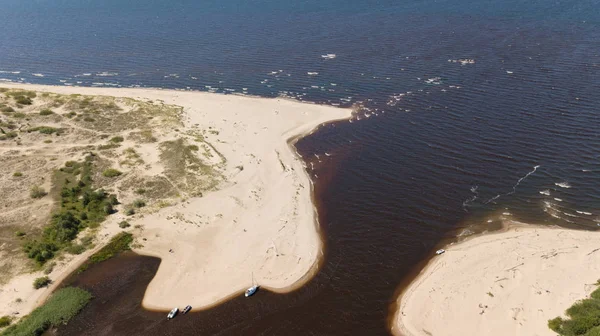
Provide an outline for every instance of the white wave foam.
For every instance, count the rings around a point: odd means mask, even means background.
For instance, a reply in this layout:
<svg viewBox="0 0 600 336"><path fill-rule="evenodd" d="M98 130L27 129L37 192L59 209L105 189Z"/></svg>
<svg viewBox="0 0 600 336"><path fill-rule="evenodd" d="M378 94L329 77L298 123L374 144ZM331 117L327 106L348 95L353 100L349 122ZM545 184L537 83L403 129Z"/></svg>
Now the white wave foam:
<svg viewBox="0 0 600 336"><path fill-rule="evenodd" d="M34 73L31 75L38 77L44 77L44 75L40 73Z"/></svg>
<svg viewBox="0 0 600 336"><path fill-rule="evenodd" d="M120 74L116 72L109 72L103 71L105 72L96 73L96 76L106 77L117 76Z"/></svg>
<svg viewBox="0 0 600 336"><path fill-rule="evenodd" d="M555 185L563 188L571 188L571 185L567 182L557 182L559 183L555 183Z"/></svg>
<svg viewBox="0 0 600 336"><path fill-rule="evenodd" d="M592 215L592 213L583 211L580 211L576 210L576 213L586 215Z"/></svg>
<svg viewBox="0 0 600 336"><path fill-rule="evenodd" d="M540 194L548 196L550 195L550 190L546 189L547 190L539 191Z"/></svg>
<svg viewBox="0 0 600 336"><path fill-rule="evenodd" d="M579 217L579 216L565 212L562 212L563 214L571 217Z"/></svg>
<svg viewBox="0 0 600 336"><path fill-rule="evenodd" d="M564 200L559 198L554 198L554 200L561 202Z"/></svg>
<svg viewBox="0 0 600 336"><path fill-rule="evenodd" d="M310 76L315 76L319 74L318 72L308 72L306 73Z"/></svg>
<svg viewBox="0 0 600 336"><path fill-rule="evenodd" d="M507 196L515 193L517 188L523 180L524 180L529 176L536 172L536 170L540 167L542 167L539 165L535 165L537 166L534 166L532 171L529 172L524 176L519 179L513 187L511 191L503 195L497 195L485 202L485 204L487 204L492 201L502 196Z"/></svg>

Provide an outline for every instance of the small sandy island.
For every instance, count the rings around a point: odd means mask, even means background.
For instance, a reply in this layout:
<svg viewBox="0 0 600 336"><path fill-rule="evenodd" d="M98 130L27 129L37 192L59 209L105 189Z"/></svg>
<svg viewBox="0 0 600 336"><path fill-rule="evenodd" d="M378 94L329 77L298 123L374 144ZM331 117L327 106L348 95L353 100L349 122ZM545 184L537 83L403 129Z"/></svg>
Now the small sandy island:
<svg viewBox="0 0 600 336"><path fill-rule="evenodd" d="M482 235L447 247L445 254L433 258L421 273L399 297L392 328L393 334L406 336L479 335L521 335L526 336L557 335L547 327L548 320L560 316L576 301L585 298L596 288L595 283L600 277L600 232L578 231L552 227L544 227L510 223L508 228L500 232Z"/></svg>
<svg viewBox="0 0 600 336"><path fill-rule="evenodd" d="M200 146L193 146L200 157L200 166L210 170L214 177L208 189L195 189L190 176L185 183L173 183L171 203L163 202L128 218L120 211L104 223L98 233L96 247L57 266L50 275L54 282L54 286L36 291L31 286L32 280L42 272L20 274L2 286L0 310L3 314L26 314L45 299L57 283L120 230L116 223L125 218L131 223L130 229L136 240L133 251L163 259L147 290L142 304L147 308L164 310L191 305L196 310L212 306L234 295L241 295L253 282L268 290L282 292L291 290L304 284L316 272L322 247L316 213L312 200L312 184L303 162L292 146L297 139L310 133L325 122L350 118L352 110L275 98L271 99L182 91L150 89L68 87L8 84L3 87L59 94L122 97L182 107L182 127L171 132L190 139L193 129L203 130L201 135L195 135ZM130 143L147 164L134 168L120 167L127 174L170 176L158 165L169 154L163 145L161 153L149 145ZM125 191L118 198L127 200L131 192Z"/></svg>

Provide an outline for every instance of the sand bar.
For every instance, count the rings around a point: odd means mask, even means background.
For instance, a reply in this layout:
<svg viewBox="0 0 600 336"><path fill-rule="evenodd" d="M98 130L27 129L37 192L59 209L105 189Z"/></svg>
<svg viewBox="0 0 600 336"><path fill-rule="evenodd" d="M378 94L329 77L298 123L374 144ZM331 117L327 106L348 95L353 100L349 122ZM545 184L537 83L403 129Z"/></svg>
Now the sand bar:
<svg viewBox="0 0 600 336"><path fill-rule="evenodd" d="M144 227L135 234L142 246L135 252L162 258L159 270L147 289L142 305L148 308L165 310L190 304L196 310L214 305L230 296L239 295L252 284L252 279L263 288L280 292L288 291L303 285L316 271L322 248L316 211L312 201L312 184L303 162L293 147L294 139L308 134L324 123L349 118L352 110L297 102L285 99L270 99L196 92L150 89L69 87L12 84L6 83L1 86L68 94L103 95L158 101L183 107L185 124L211 130L210 143L215 154L211 159L222 161L224 181L216 189L132 221L132 226L139 224ZM52 288L35 291L31 290L31 280L40 274L28 274L17 277L2 287L4 296L12 290L19 290L18 296L25 299L30 305L19 307L20 314L24 314L43 301ZM66 266L52 272L55 279L70 271L93 251L88 251ZM114 220L101 230L101 234L116 232ZM12 307L0 307L0 311L10 311Z"/></svg>
<svg viewBox="0 0 600 336"><path fill-rule="evenodd" d="M434 257L420 274L398 298L392 329L394 334L409 336L432 335L508 335L547 336L556 335L547 326L547 320L563 315L565 310L577 300L585 298L597 287L593 284L600 278L600 232L578 231L552 227L542 227L511 223L508 228L500 232L478 236L448 247L445 254Z"/></svg>

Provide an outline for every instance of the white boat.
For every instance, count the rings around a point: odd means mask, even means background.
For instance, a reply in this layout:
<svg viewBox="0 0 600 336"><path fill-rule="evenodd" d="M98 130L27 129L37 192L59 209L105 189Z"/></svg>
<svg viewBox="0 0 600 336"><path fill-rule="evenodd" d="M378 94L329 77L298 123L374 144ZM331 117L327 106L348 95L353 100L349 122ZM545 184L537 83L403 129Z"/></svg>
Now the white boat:
<svg viewBox="0 0 600 336"><path fill-rule="evenodd" d="M436 255L440 255L446 252L444 249L440 249L436 251Z"/></svg>
<svg viewBox="0 0 600 336"><path fill-rule="evenodd" d="M253 272L252 275L252 282L253 286L248 288L245 292L245 297L249 297L255 294L259 288L259 285L255 285L254 283Z"/></svg>
<svg viewBox="0 0 600 336"><path fill-rule="evenodd" d="M173 308L169 313L167 316L167 318L168 320L174 318L177 314L179 310L178 308Z"/></svg>
<svg viewBox="0 0 600 336"><path fill-rule="evenodd" d="M258 285L248 288L245 292L245 297L249 297L255 294L259 287Z"/></svg>
<svg viewBox="0 0 600 336"><path fill-rule="evenodd" d="M336 58L336 54L324 54L326 55L321 55L322 58L327 59L332 59Z"/></svg>

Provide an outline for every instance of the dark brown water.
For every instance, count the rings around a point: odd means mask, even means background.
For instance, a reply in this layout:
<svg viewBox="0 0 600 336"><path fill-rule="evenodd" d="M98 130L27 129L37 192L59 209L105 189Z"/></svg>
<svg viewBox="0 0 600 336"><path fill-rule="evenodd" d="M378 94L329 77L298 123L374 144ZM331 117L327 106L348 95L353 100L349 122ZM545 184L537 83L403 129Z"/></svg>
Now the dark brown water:
<svg viewBox="0 0 600 336"><path fill-rule="evenodd" d="M74 281L97 295L90 305L66 327L59 328L58 335L388 335L388 316L397 291L444 240L497 226L502 217L595 230L600 222L600 16L598 0L562 1L526 0L307 1L139 1L100 0L45 2L6 0L0 12L0 80L98 86L143 86L248 93L266 96L287 95L303 100L344 105L361 104L360 120L326 126L296 145L306 160L315 164L316 195L325 246L324 266L310 283L293 293L278 295L262 291L251 299L235 298L215 308L166 321L165 312L155 313L140 309L140 298L159 261L130 254L93 267ZM475 64L462 65L451 61L463 58L475 59ZM326 61L321 54L336 53L338 58Z"/></svg>

